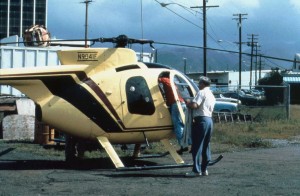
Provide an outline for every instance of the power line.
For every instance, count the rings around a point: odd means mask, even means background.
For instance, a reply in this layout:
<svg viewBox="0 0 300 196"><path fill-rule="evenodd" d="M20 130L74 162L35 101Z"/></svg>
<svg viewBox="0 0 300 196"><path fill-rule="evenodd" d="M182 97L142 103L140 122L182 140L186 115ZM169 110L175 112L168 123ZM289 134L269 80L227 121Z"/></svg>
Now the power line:
<svg viewBox="0 0 300 196"><path fill-rule="evenodd" d="M270 63L274 65L274 66L269 65L265 64L268 66L272 68L273 67L278 67L282 69L286 69L287 68L283 67L272 61L268 58L264 56L261 56ZM275 60L279 60L281 59L277 59ZM293 61L289 61L287 62L291 62Z"/></svg>
<svg viewBox="0 0 300 196"><path fill-rule="evenodd" d="M207 74L207 61L206 56L207 58L207 52L206 54L207 50L206 51L207 43L207 38L206 21L206 14L207 8L214 7L220 7L218 6L206 6L207 0L203 0L203 6L195 6L190 8L202 8L203 12L203 75L206 76Z"/></svg>
<svg viewBox="0 0 300 196"><path fill-rule="evenodd" d="M156 0L153 1L155 1L161 5L163 7L168 7L166 6L174 4L179 6L186 10L188 12L194 15L198 14L199 12L192 9L184 5L177 3L173 2L169 3L163 3Z"/></svg>
<svg viewBox="0 0 300 196"><path fill-rule="evenodd" d="M203 49L203 47L199 46L187 45L183 44L179 44L163 42L152 42L156 44L166 45L182 47L193 48ZM295 61L294 59L289 59L276 57L260 54L262 58L264 58L271 62L269 59L277 60L282 61L290 62L294 63ZM226 52L235 54L239 54L241 52L236 51L220 49L214 48L206 47L207 50L218 51L222 52ZM251 54L249 53L242 52L243 55L251 56ZM300 61L296 61L297 62L299 62L300 64Z"/></svg>
<svg viewBox="0 0 300 196"><path fill-rule="evenodd" d="M190 45L182 44L171 43L163 42L158 42L151 40L143 40L129 39L132 40L130 43L139 43L143 44L148 43L154 44L158 44L165 45L181 47L192 48L203 49L203 47L199 46ZM264 55L260 54L261 57L267 60L273 64L276 64L269 59L288 62L295 63L300 63L300 60L282 58L271 56ZM115 37L111 38L97 38L89 39L87 40L93 43L92 45L96 42L100 42L102 43L107 42L116 43L116 42L118 39L118 37ZM209 50L223 52L235 54L239 54L239 52L230 50L226 50L222 49L214 48L207 47L206 49ZM60 42L71 42L86 41L83 39L69 39L67 40L51 40L51 43ZM17 44L26 43L24 42L0 42L0 46L8 45L13 44ZM251 56L251 55L252 54L243 52L242 54L244 55ZM284 69L286 68L280 67ZM281 66L276 66L279 67Z"/></svg>
<svg viewBox="0 0 300 196"><path fill-rule="evenodd" d="M162 3L156 0L153 0L162 6L163 7L167 9L171 12L173 13L184 20L193 25L203 30L203 28L195 23L189 20L176 12L171 9L167 7L168 5L173 4L177 5L183 8L191 13L190 9L191 10L192 10L196 13L195 15L193 14L195 16L199 13L203 14L203 12L194 11L191 7L189 10L189 8L180 4L176 3ZM221 47L224 47L220 45L217 40L219 39L215 39L211 34L207 32L207 36L211 39ZM203 18L199 18L202 20L203 20Z"/></svg>
<svg viewBox="0 0 300 196"><path fill-rule="evenodd" d="M156 2L161 5L161 6L165 8L179 17L191 24L201 29L203 29L202 27L198 25L184 17L174 11L167 7L167 5L171 5L169 4L165 4L160 2L156 0L153 0ZM175 4L180 6L181 7L186 7L179 4L175 3L171 3L171 4Z"/></svg>

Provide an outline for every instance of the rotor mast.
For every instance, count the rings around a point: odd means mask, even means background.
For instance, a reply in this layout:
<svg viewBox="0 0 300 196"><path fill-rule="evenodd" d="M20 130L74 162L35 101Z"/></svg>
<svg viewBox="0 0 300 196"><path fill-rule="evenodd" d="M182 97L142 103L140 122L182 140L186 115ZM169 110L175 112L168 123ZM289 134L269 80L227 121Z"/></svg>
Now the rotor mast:
<svg viewBox="0 0 300 196"><path fill-rule="evenodd" d="M91 0L86 0L83 2L81 2L86 4L85 21L85 48L89 47L87 46L88 34L88 5L93 1Z"/></svg>

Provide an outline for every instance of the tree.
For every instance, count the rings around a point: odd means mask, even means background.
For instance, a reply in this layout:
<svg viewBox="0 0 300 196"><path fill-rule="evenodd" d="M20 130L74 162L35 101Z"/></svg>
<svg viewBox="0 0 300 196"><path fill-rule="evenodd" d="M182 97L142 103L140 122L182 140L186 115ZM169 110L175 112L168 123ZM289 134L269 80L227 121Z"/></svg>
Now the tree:
<svg viewBox="0 0 300 196"><path fill-rule="evenodd" d="M277 68L273 70L263 78L261 78L258 82L259 85L266 86L271 86L269 87L261 87L264 89L266 98L266 104L270 105L274 105L278 104L283 103L284 97L284 90L283 88L275 87L273 86L283 86L283 77L280 73L278 68Z"/></svg>

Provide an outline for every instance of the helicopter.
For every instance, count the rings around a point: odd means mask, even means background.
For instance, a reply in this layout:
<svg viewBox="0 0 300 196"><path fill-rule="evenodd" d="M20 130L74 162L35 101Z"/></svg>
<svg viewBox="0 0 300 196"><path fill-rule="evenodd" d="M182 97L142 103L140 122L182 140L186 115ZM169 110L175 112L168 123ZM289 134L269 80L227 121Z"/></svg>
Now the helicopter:
<svg viewBox="0 0 300 196"><path fill-rule="evenodd" d="M57 52L61 66L0 69L0 85L9 85L19 90L35 102L36 106L36 118L62 132L66 135L65 156L67 162L71 162L80 158L80 144L90 141L94 141L104 148L117 170L144 169L178 167L189 167L193 164L186 164L182 158L176 151L170 140L174 138L173 127L169 110L167 106L164 92L159 80L162 75L168 73L171 81L176 100L179 92L184 99L194 97L198 89L196 85L184 74L167 66L155 63L144 63L137 60L135 51L125 47L129 44L149 44L152 48L153 40L127 38L126 34L110 38L99 38L93 41L114 43L117 47L111 48L86 48L61 50ZM139 154L139 145L153 142L161 142L167 151L173 158L176 164L158 166L126 167L114 149L114 144L135 144L134 155ZM178 101L178 106L182 119L184 119L184 113ZM215 160L211 161L210 166L222 159L222 154Z"/></svg>

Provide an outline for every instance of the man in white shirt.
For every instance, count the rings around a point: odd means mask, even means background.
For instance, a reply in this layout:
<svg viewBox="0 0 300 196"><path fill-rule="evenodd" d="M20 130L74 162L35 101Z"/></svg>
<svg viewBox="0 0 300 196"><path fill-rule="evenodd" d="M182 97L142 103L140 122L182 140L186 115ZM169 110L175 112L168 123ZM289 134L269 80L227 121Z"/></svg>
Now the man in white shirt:
<svg viewBox="0 0 300 196"><path fill-rule="evenodd" d="M204 176L208 176L207 168L208 164L211 159L211 153L209 145L213 128L212 115L215 103L215 98L209 87L211 83L210 78L202 76L199 81L199 90L195 97L191 102L187 103L187 107L193 109L193 121L191 137L192 137L192 150L191 148L193 159L193 168L191 172L186 173L186 177Z"/></svg>

